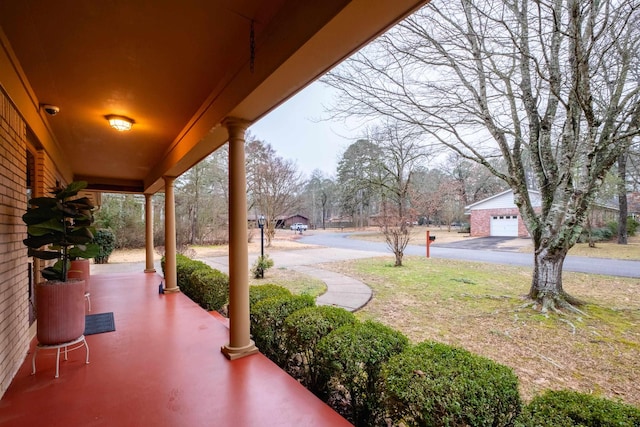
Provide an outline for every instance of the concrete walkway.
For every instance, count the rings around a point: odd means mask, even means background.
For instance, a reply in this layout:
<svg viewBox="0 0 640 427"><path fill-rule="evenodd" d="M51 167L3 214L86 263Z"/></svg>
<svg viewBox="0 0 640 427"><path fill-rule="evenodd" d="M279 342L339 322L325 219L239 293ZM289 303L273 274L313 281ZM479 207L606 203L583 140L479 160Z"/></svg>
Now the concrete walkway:
<svg viewBox="0 0 640 427"><path fill-rule="evenodd" d="M317 298L317 305L330 305L344 308L350 311L355 311L366 305L372 296L372 290L365 284L357 280L339 273L330 272L316 267L316 265L327 262L355 259L368 258L383 255L385 253L357 250L330 248L312 248L306 249L268 252L269 257L274 260L274 268L287 268L308 275L324 282L327 288L326 292ZM215 268L228 274L228 256L206 258L198 259ZM257 254L250 254L249 265L253 265L258 256Z"/></svg>
<svg viewBox="0 0 640 427"><path fill-rule="evenodd" d="M331 305L341 307L353 312L366 305L372 296L372 291L366 284L347 276L318 268L317 264L346 260L367 258L386 255L382 252L335 248L308 248L304 249L277 251L266 251L270 258L274 260L274 269L285 268L297 271L323 281L328 290L317 298L317 305ZM143 272L146 265L142 262L131 263L91 264L91 274ZM221 256L219 257L196 258L212 267L228 274L229 256ZM258 256L257 254L249 254L249 268L254 263ZM157 272L162 274L159 261L154 264ZM268 274L264 283L268 283Z"/></svg>

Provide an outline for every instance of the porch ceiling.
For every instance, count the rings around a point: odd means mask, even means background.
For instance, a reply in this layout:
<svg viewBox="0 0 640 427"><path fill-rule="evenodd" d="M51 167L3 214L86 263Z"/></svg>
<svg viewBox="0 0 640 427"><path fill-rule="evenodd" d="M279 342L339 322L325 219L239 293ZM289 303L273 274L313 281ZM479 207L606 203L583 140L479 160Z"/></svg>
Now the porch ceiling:
<svg viewBox="0 0 640 427"><path fill-rule="evenodd" d="M225 117L233 116L254 122L397 21L427 1L423 0L334 0L312 1L286 0L234 0L144 1L112 0L97 2L24 0L0 2L0 83L26 120L37 144L50 154L66 179L87 179L94 190L154 192L161 188L163 175L178 176L227 141L227 131L220 124ZM126 115L136 121L131 131L119 133L110 128L104 116L110 114ZM250 35L252 21L255 33L255 69L250 70ZM53 104L61 109L55 117L47 116L41 104Z"/></svg>

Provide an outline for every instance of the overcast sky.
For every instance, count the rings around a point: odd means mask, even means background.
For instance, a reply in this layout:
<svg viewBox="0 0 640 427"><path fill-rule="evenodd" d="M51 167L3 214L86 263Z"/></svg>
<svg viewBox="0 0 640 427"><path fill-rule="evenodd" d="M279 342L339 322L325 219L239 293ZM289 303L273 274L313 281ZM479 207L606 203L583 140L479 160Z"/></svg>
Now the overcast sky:
<svg viewBox="0 0 640 427"><path fill-rule="evenodd" d="M327 115L324 108L330 105L334 95L333 89L319 82L315 82L249 128L250 132L258 139L269 143L276 151L279 156L296 162L299 168L308 178L314 169L320 169L327 175L335 175L338 161L345 150L350 144L356 141L363 132L362 128L358 130L355 126L349 126L338 120L326 121Z"/></svg>

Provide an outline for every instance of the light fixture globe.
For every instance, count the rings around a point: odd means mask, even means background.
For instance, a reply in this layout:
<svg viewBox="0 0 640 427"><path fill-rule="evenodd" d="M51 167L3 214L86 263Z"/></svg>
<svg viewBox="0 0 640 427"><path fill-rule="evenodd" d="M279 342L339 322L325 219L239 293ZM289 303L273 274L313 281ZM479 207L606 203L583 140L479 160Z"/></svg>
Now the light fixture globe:
<svg viewBox="0 0 640 427"><path fill-rule="evenodd" d="M132 127L135 122L134 120L125 116L117 115L108 115L104 117L108 120L111 127L119 131L129 131Z"/></svg>

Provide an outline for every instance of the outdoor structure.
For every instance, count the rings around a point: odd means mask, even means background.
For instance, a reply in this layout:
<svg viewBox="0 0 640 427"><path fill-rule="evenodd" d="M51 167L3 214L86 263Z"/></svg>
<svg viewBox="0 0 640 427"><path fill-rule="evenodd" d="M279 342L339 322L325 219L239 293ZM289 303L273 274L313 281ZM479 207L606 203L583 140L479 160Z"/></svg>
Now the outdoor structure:
<svg viewBox="0 0 640 427"><path fill-rule="evenodd" d="M187 2L78 2L6 1L0 3L0 146L1 176L0 223L0 397L6 390L24 360L35 330L29 316L31 284L39 279L39 265L31 266L23 241L27 231L21 220L29 197L44 195L50 188L77 180L88 181L90 192L119 192L145 195L146 244L146 274L156 274L153 263L152 193L165 192L164 218L166 261L164 283L165 293L176 293L174 179L224 144L229 142L230 325L228 342L221 350L231 360L257 352L249 334L247 215L244 137L247 127L396 22L427 2L423 0L330 0L319 2L288 0L228 2L212 0L195 0Z"/></svg>
<svg viewBox="0 0 640 427"><path fill-rule="evenodd" d="M465 207L465 215L470 216L470 236L475 237L501 236L520 237L529 237L529 234L523 222L518 209L514 202L513 190L507 190L472 204ZM596 203L589 217L592 227L603 226L606 222L617 220L616 214L617 208ZM532 204L537 210L541 205L540 194L536 191L529 189L529 193L533 199Z"/></svg>
<svg viewBox="0 0 640 427"><path fill-rule="evenodd" d="M300 223L309 226L309 220L308 218L304 216L299 214L294 214L296 215L291 215L284 218L283 219L282 227L287 229L293 224Z"/></svg>
<svg viewBox="0 0 640 427"><path fill-rule="evenodd" d="M522 220L518 209L514 202L513 190L508 190L472 204L465 207L465 215L470 215L470 233L472 237L502 236L525 237L529 236L528 232ZM533 206L540 206L540 200L537 192L530 192L537 199L533 201Z"/></svg>

